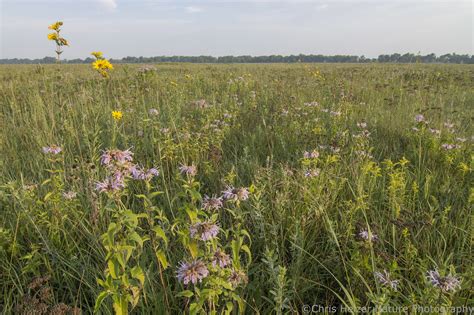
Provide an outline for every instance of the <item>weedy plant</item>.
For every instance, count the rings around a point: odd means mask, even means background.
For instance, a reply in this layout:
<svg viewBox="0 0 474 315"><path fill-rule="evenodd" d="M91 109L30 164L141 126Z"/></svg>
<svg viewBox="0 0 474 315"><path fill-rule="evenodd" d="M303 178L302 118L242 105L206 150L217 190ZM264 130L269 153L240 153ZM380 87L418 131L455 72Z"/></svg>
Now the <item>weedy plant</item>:
<svg viewBox="0 0 474 315"><path fill-rule="evenodd" d="M60 62L60 58L63 51L63 47L65 46L69 46L69 42L64 38L60 36L61 28L64 22L58 21L48 27L48 29L54 31L50 33L47 35L48 40L54 41L56 44L56 48L55 52L57 56L57 60L58 64Z"/></svg>

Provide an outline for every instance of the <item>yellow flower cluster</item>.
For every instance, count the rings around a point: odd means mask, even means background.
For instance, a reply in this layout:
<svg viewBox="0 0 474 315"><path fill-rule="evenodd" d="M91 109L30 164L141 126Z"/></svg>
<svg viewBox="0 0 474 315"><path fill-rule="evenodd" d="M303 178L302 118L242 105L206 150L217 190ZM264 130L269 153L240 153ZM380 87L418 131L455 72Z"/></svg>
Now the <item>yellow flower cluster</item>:
<svg viewBox="0 0 474 315"><path fill-rule="evenodd" d="M55 41L58 47L63 46L69 46L69 44L67 40L61 37L60 38L60 33L61 29L60 28L63 24L63 22L59 21L55 23L50 25L48 28L49 29L55 31L47 35L48 40ZM58 50L60 54L60 49L58 49Z"/></svg>
<svg viewBox="0 0 474 315"><path fill-rule="evenodd" d="M112 111L112 116L115 121L118 121L122 119L123 115L124 114L120 111Z"/></svg>
<svg viewBox="0 0 474 315"><path fill-rule="evenodd" d="M109 77L109 75L108 71L113 70L113 66L108 60L103 57L103 53L99 51L98 51L90 53L97 59L92 63L93 70L94 69L103 77Z"/></svg>

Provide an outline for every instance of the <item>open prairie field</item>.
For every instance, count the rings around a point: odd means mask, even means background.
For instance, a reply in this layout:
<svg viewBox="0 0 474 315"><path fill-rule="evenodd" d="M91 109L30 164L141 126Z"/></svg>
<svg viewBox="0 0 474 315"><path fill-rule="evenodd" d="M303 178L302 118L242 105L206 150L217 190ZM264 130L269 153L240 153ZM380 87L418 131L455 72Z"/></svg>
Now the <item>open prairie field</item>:
<svg viewBox="0 0 474 315"><path fill-rule="evenodd" d="M360 312L364 310L401 312L403 307L411 313L454 311L467 314L474 307L473 207L474 203L474 65L350 65L324 64L212 65L162 64L146 66L116 65L109 78L100 77L89 65L59 65L0 66L0 291L0 311L6 314L113 314L178 314L186 311L192 314L262 314Z"/></svg>

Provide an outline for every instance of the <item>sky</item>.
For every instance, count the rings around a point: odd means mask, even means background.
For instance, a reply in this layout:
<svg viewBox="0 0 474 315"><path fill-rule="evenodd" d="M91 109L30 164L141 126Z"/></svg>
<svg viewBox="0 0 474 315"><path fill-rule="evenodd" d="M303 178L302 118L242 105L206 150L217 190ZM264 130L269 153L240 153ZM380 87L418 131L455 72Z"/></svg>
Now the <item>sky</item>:
<svg viewBox="0 0 474 315"><path fill-rule="evenodd" d="M106 58L118 58L133 56L209 55L213 56L238 55L342 54L359 55L375 57L380 54L403 53L407 52L424 54L433 53L439 55L447 53L473 54L474 5L472 1L448 0L443 1L421 0L282 0L202 0L198 1L166 0L0 0L0 58L41 58L54 55L54 43L47 40L48 25L58 20L64 22L62 34L70 43L70 47L65 48L62 59L87 58L91 51L103 51Z"/></svg>

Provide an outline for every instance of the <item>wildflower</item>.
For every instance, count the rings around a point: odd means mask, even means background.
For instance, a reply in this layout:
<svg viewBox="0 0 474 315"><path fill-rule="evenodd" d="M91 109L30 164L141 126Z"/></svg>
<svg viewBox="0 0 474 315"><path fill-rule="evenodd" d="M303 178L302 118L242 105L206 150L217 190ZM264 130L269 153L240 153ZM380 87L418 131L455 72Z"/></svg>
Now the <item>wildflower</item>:
<svg viewBox="0 0 474 315"><path fill-rule="evenodd" d="M451 144L445 143L441 145L442 148L446 150L451 150L460 148L460 146L455 144Z"/></svg>
<svg viewBox="0 0 474 315"><path fill-rule="evenodd" d="M99 193L106 192L115 192L120 190L125 187L124 178L123 180L123 175L119 173L118 173L113 176L111 176L107 177L105 181L96 183L96 189Z"/></svg>
<svg viewBox="0 0 474 315"><path fill-rule="evenodd" d="M57 22L56 22L52 24L48 27L48 29L56 31L59 31L60 28L63 24L63 22L59 21Z"/></svg>
<svg viewBox="0 0 474 315"><path fill-rule="evenodd" d="M319 153L318 151L314 150L311 152L305 151L303 155L305 159L314 159L318 158L320 154Z"/></svg>
<svg viewBox="0 0 474 315"><path fill-rule="evenodd" d="M123 115L124 114L120 111L112 111L112 116L115 121L118 121L122 119Z"/></svg>
<svg viewBox="0 0 474 315"><path fill-rule="evenodd" d="M208 211L215 211L223 207L222 197L215 197L217 196L210 197L206 195L205 194L202 204L203 209L207 210Z"/></svg>
<svg viewBox="0 0 474 315"><path fill-rule="evenodd" d="M123 151L115 149L113 150L108 150L104 151L100 159L101 164L104 165L108 166L112 162L118 163L120 164L124 164L133 160L133 153L128 149Z"/></svg>
<svg viewBox="0 0 474 315"><path fill-rule="evenodd" d="M341 112L339 111L330 111L330 115L335 116L341 116Z"/></svg>
<svg viewBox="0 0 474 315"><path fill-rule="evenodd" d="M200 240L206 241L210 240L216 237L219 232L219 227L217 224L207 221L209 222L199 222L192 225L191 225L190 229L190 233L191 237L194 237L199 236Z"/></svg>
<svg viewBox="0 0 474 315"><path fill-rule="evenodd" d="M213 267L216 267L216 265L219 265L219 267L224 268L228 265L229 265L231 261L229 255L228 255L223 251L219 249L214 253L214 254L211 259L211 260Z"/></svg>
<svg viewBox="0 0 474 315"><path fill-rule="evenodd" d="M458 278L451 275L451 274L447 276L443 277L439 274L439 272L436 268L435 270L431 270L427 272L427 278L431 285L440 289L444 292L448 292L450 291L454 292L461 287L461 279Z"/></svg>
<svg viewBox="0 0 474 315"><path fill-rule="evenodd" d="M203 281L201 280L205 278L210 274L205 264L200 260L195 260L188 263L182 261L178 270L177 275L178 280L183 282L186 285L190 283L195 284Z"/></svg>
<svg viewBox="0 0 474 315"><path fill-rule="evenodd" d="M236 287L242 283L247 283L248 279L247 275L242 271L240 270L236 270L234 269L228 279L228 281L233 285L231 286Z"/></svg>
<svg viewBox="0 0 474 315"><path fill-rule="evenodd" d="M93 68L99 72L103 77L107 77L109 76L108 72L109 70L113 70L113 66L107 59L100 57L102 58L98 59L92 63Z"/></svg>
<svg viewBox="0 0 474 315"><path fill-rule="evenodd" d="M155 116L159 115L159 111L157 109L153 108L152 108L150 109L149 109L148 113L150 114L148 115Z"/></svg>
<svg viewBox="0 0 474 315"><path fill-rule="evenodd" d="M182 165L179 167L179 171L184 175L195 176L197 173L197 168L194 164L188 166L186 165Z"/></svg>
<svg viewBox="0 0 474 315"><path fill-rule="evenodd" d="M155 176L159 176L159 171L155 168L150 168L152 169L145 170L138 166L134 165L135 166L132 166L130 170L133 178L137 180L147 180L147 181L151 179Z"/></svg>
<svg viewBox="0 0 474 315"><path fill-rule="evenodd" d="M444 123L444 127L446 127L448 129L452 129L454 128L454 124L448 121Z"/></svg>
<svg viewBox="0 0 474 315"><path fill-rule="evenodd" d="M55 155L59 154L62 150L62 148L56 145L50 145L52 146L42 148L43 152L43 153L47 154L51 154Z"/></svg>
<svg viewBox="0 0 474 315"><path fill-rule="evenodd" d="M432 134L439 135L441 134L441 131L437 129L431 128L429 130Z"/></svg>
<svg viewBox="0 0 474 315"><path fill-rule="evenodd" d="M57 33L49 33L47 36L48 40L57 41L58 39L59 38Z"/></svg>
<svg viewBox="0 0 474 315"><path fill-rule="evenodd" d="M379 236L374 233L370 232L367 230L361 230L358 234L358 236L362 239L366 241L372 242L373 241L377 241Z"/></svg>
<svg viewBox="0 0 474 315"><path fill-rule="evenodd" d="M75 198L76 198L77 194L77 193L73 191L63 192L63 197L67 200L71 200Z"/></svg>
<svg viewBox="0 0 474 315"><path fill-rule="evenodd" d="M103 53L99 51L95 51L97 52L92 52L91 55L95 57L97 59L102 59L103 57Z"/></svg>
<svg viewBox="0 0 474 315"><path fill-rule="evenodd" d="M382 271L384 272L378 272L380 271L375 272L374 275L378 282L385 286L389 287L395 291L397 291L397 288L399 284L399 280L391 280L390 274L385 270Z"/></svg>
<svg viewBox="0 0 474 315"><path fill-rule="evenodd" d="M357 127L358 127L362 129L366 129L367 127L367 123L363 122L359 122L361 123L357 123Z"/></svg>
<svg viewBox="0 0 474 315"><path fill-rule="evenodd" d="M235 188L231 186L228 186L223 192L223 199L227 200L231 200L235 201L240 200L238 201L243 201L248 199L249 195L248 189L243 187L241 188Z"/></svg>
<svg viewBox="0 0 474 315"><path fill-rule="evenodd" d="M468 140L466 138L458 137L457 136L456 140L462 143L466 142Z"/></svg>
<svg viewBox="0 0 474 315"><path fill-rule="evenodd" d="M427 123L426 119L425 119L424 115L420 114L417 114L415 117L415 122L418 123Z"/></svg>
<svg viewBox="0 0 474 315"><path fill-rule="evenodd" d="M320 172L320 169L319 168L315 169L307 170L304 175L306 177L315 177L319 176Z"/></svg>

